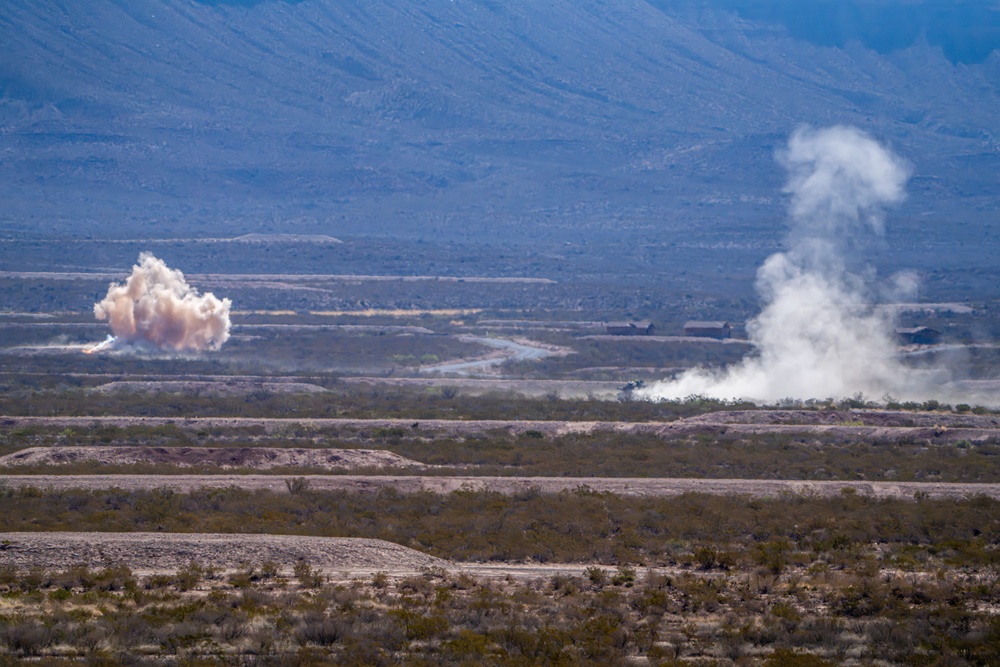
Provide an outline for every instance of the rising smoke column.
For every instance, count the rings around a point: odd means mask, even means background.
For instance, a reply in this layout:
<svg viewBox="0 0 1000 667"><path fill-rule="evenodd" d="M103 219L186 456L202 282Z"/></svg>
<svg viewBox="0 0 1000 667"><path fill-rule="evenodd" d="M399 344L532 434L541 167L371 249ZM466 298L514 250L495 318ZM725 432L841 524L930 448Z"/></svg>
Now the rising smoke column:
<svg viewBox="0 0 1000 667"><path fill-rule="evenodd" d="M694 368L672 381L658 382L637 394L652 399L679 399L694 395L725 399L779 400L785 398L839 398L861 392L871 396L912 394L923 380L898 362L891 317L873 306L865 279L849 270L847 259L863 237L883 233L883 207L902 201L910 166L858 129L838 126L822 129L800 128L777 158L790 174L785 190L790 196L791 227L785 251L770 256L758 270L756 287L765 305L761 313L747 325L748 337L757 347L754 355L722 371Z"/></svg>
<svg viewBox="0 0 1000 667"><path fill-rule="evenodd" d="M97 350L124 344L156 347L163 350L180 351L218 350L229 338L231 300L217 298L211 293L202 294L187 284L182 273L169 267L150 253L143 253L124 284L112 283L105 298L94 306L96 319L109 321L115 339L100 345Z"/></svg>

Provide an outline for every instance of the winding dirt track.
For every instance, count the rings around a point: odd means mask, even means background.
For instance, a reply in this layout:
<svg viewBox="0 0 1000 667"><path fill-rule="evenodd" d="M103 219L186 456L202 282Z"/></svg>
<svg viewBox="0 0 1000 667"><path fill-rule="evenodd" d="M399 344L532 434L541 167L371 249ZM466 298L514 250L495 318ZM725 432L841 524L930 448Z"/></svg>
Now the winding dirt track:
<svg viewBox="0 0 1000 667"><path fill-rule="evenodd" d="M373 492L390 488L400 493L449 493L461 490L481 490L508 494L537 492L554 493L584 489L626 496L670 497L686 493L733 494L761 497L771 497L789 493L825 496L835 496L850 488L860 495L882 498L913 498L918 494L933 498L960 498L980 495L1000 499L1000 483L988 484L913 482L823 481L734 479L534 477L413 476L304 475L310 490L326 491ZM281 493L289 492L284 478L276 475L9 475L0 477L0 485L16 488L31 487L56 490L74 489L99 490L115 487L127 490L145 490L164 488L184 492L198 489L235 487L246 490L268 490Z"/></svg>

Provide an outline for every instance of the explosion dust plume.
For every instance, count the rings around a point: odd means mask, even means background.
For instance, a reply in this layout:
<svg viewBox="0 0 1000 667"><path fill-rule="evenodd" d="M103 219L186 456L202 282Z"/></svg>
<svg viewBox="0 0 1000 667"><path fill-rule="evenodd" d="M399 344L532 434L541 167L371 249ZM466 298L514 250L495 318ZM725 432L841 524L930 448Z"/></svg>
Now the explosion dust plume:
<svg viewBox="0 0 1000 667"><path fill-rule="evenodd" d="M816 130L805 128L795 131L778 159L790 174L785 190L790 196L791 228L784 251L770 256L757 271L756 288L764 304L762 312L747 324L748 337L755 345L755 354L724 370L692 369L673 380L653 384L637 394L652 399L679 399L694 395L725 399L745 399L769 401L850 396L859 392L876 397L884 395L912 396L926 387L927 377L900 364L891 314L874 306L869 283L848 267L852 251L866 236L883 233L883 207L902 201L909 174L909 165L863 132L853 128L839 126Z"/></svg>
<svg viewBox="0 0 1000 667"><path fill-rule="evenodd" d="M94 306L96 319L109 321L114 337L91 349L95 351L123 344L149 346L164 350L179 351L217 350L229 339L231 300L219 299L211 293L200 294L196 289L188 285L180 271L171 269L161 260L148 253L142 253L131 274L123 284L112 283L105 298Z"/></svg>

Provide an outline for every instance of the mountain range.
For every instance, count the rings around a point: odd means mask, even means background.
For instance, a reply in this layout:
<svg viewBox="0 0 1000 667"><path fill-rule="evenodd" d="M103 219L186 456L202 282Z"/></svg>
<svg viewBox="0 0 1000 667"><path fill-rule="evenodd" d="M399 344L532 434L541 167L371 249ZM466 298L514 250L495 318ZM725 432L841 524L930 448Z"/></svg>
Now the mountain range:
<svg viewBox="0 0 1000 667"><path fill-rule="evenodd" d="M124 238L289 233L540 243L591 242L624 238L751 244L776 237L784 214L783 173L773 157L796 126L850 124L867 131L913 163L914 176L896 228L900 238L929 249L954 241L955 226L990 239L996 226L995 201L1000 163L1000 12L993 2L649 0L299 0L5 0L0 9L0 232L9 236L104 236Z"/></svg>

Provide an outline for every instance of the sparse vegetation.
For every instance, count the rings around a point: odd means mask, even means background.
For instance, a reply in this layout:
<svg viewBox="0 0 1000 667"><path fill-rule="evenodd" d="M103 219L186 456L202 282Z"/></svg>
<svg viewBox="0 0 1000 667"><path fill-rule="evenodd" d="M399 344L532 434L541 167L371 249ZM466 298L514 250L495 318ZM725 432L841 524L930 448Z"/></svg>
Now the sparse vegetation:
<svg viewBox="0 0 1000 667"><path fill-rule="evenodd" d="M784 575L752 566L700 573L684 569L589 568L582 576L567 573L522 579L482 579L430 569L420 575L326 582L312 578L308 564L296 564L294 580L259 563L223 578L194 563L177 575L136 577L125 567L93 573L84 568L56 571L4 569L0 586L5 611L0 617L0 665L29 660L42 665L164 664L195 665L513 665L626 665L641 657L654 665L742 665L748 667L823 667L842 664L931 664L948 655L948 664L987 667L1000 659L1000 622L982 605L996 605L1000 599L981 574L955 569L933 576L942 558L935 555L917 571L901 572L870 554L834 568L822 557L797 563ZM193 588L177 584L189 580L195 571Z"/></svg>
<svg viewBox="0 0 1000 667"><path fill-rule="evenodd" d="M181 561L176 571L136 574L142 563L90 563L62 568L16 567L0 558L0 664L334 665L647 665L677 667L975 666L997 664L1000 633L995 612L1000 604L1000 503L987 497L876 499L847 488L834 498L793 495L764 498L691 494L672 498L621 497L584 488L552 495L531 487L508 495L464 489L449 495L325 492L304 478L315 469L275 468L275 493L232 488L197 491L56 490L0 486L0 531L212 532L380 538L485 570L517 563L520 574L487 578L439 569L404 576L379 570L361 581L310 561L259 557L224 571L217 563ZM0 423L0 455L35 446L379 448L444 468L419 474L769 478L835 480L998 482L999 443L975 431L978 416L995 414L981 406L849 397L782 401L774 433L709 423L690 431L562 428L551 421L668 422L724 410L754 411L743 424L762 418L757 406L699 398L664 403L524 396L511 389L483 393L451 381L429 387L392 385L393 377L362 382L345 376L363 366L380 374L417 376L417 365L482 353L454 335L502 333L574 349L575 354L504 366L511 376L622 381L653 378L696 363L728 363L746 351L741 346L590 340L588 332L534 324L486 325L519 299L490 288L431 282L353 285L291 294L295 315L245 314L238 338L212 358L45 356L0 355L0 386L6 415L87 416L70 424ZM307 314L314 306L359 308L373 301L401 306L488 304L491 308L454 323L451 316L414 316L412 320ZM0 346L31 344L41 332L77 343L94 339L95 328L79 316L59 315L50 327L0 327ZM665 332L719 301L658 295L628 314L655 318ZM9 473L218 473L221 468L177 468L163 462L113 467L81 463L63 467L8 468ZM576 319L592 286L531 286L553 310L531 317ZM175 391L97 392L98 384L184 376L195 384ZM869 411L875 404L903 412L893 424L914 429L909 437L860 437L857 433L883 424ZM276 391L261 380L279 372L284 380L313 385L313 393ZM745 318L754 304L738 294L724 304L725 317ZM276 296L242 286L233 295L265 309ZM348 426L307 422L323 417L398 420ZM277 418L275 422L195 422L190 416ZM217 392L208 385L250 376L247 390ZM168 418L158 423L90 421L103 415ZM90 298L82 282L59 284L64 299ZM600 296L602 310L587 317L620 319L608 296ZM469 425L489 419L539 422L502 428ZM992 351L978 350L976 374L996 365ZM394 331L399 324L427 327L442 337ZM453 431L424 423L434 418L466 425ZM820 423L835 426L831 432L789 428ZM290 346L285 327L307 326ZM964 316L989 329L989 315ZM19 296L30 303L47 284Z"/></svg>
<svg viewBox="0 0 1000 667"><path fill-rule="evenodd" d="M445 496L424 492L404 496L390 489L364 494L302 490L294 495L232 488L181 493L165 490L128 492L123 490L51 492L30 487L0 491L0 531L135 531L256 533L379 538L450 559L477 561L590 562L627 565L686 565L708 569L753 564L778 575L795 563L822 558L837 567L858 561L876 543L885 558L926 559L947 552L948 563L965 567L996 567L1000 562L999 502L985 497L956 500L875 499L848 492L832 498L793 496L766 499L692 494L671 498L623 497L584 489L552 495L531 490L511 495L463 490Z"/></svg>
<svg viewBox="0 0 1000 667"><path fill-rule="evenodd" d="M558 435L531 428L521 432L493 428L467 429L459 434L445 429L402 427L326 426L294 422L271 428L263 424L193 427L180 420L174 424L121 426L97 424L76 426L69 434L63 426L0 427L0 456L33 446L248 447L382 449L442 469L363 469L338 472L438 475L563 476L752 478L838 480L974 482L1000 482L1000 469L993 463L1000 452L1000 442L959 440L937 442L931 431L927 437L874 441L836 432L814 433L777 432L757 434L707 429L700 433L659 434L651 431L621 432L606 430ZM213 466L177 467L165 455L163 461L126 465L81 462L56 466L11 466L4 471L15 474L207 474L224 470ZM308 474L338 474L337 470L279 467L263 471L291 479ZM225 469L227 473L259 473L254 468Z"/></svg>

